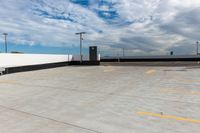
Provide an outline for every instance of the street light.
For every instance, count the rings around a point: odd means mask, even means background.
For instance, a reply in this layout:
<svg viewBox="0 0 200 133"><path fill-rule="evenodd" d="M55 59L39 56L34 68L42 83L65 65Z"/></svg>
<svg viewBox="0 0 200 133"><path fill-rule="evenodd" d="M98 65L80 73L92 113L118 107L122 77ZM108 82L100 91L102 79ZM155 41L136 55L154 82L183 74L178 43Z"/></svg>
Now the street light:
<svg viewBox="0 0 200 133"><path fill-rule="evenodd" d="M125 48L123 48L123 58L125 55Z"/></svg>
<svg viewBox="0 0 200 133"><path fill-rule="evenodd" d="M7 37L8 33L3 33L3 34L5 37L5 53L7 53Z"/></svg>
<svg viewBox="0 0 200 133"><path fill-rule="evenodd" d="M197 46L197 55L199 55L199 41L196 42Z"/></svg>
<svg viewBox="0 0 200 133"><path fill-rule="evenodd" d="M78 32L80 33L76 33L76 35L80 35L80 62L81 64L83 60L82 49L82 44L83 36L82 35L87 33L85 32Z"/></svg>

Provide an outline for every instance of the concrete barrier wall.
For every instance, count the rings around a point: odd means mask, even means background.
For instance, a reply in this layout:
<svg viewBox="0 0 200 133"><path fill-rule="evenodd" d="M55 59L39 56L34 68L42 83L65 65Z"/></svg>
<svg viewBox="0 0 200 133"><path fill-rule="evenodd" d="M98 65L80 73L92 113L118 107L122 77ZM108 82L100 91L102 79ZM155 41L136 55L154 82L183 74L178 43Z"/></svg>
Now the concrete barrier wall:
<svg viewBox="0 0 200 133"><path fill-rule="evenodd" d="M72 55L57 55L41 54L2 54L4 53L0 54L0 67L15 67L22 66L37 65L42 64L55 63L64 62L68 62L72 60Z"/></svg>
<svg viewBox="0 0 200 133"><path fill-rule="evenodd" d="M73 56L72 60L75 61L80 61L80 55L73 55ZM83 55L83 61L89 61L89 55ZM100 61L100 54L98 54L97 60Z"/></svg>

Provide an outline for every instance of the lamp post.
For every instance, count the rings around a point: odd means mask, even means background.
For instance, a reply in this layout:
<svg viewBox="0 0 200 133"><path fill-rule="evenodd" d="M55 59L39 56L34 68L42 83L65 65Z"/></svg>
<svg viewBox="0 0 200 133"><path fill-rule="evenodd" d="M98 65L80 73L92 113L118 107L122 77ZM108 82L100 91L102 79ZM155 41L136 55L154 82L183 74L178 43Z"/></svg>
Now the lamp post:
<svg viewBox="0 0 200 133"><path fill-rule="evenodd" d="M199 55L199 41L196 42L197 46L197 50L196 48L197 52L197 55Z"/></svg>
<svg viewBox="0 0 200 133"><path fill-rule="evenodd" d="M3 33L3 34L5 38L5 53L7 53L7 37L8 33Z"/></svg>
<svg viewBox="0 0 200 133"><path fill-rule="evenodd" d="M123 48L123 58L125 55L125 48Z"/></svg>
<svg viewBox="0 0 200 133"><path fill-rule="evenodd" d="M80 63L82 63L83 59L82 50L82 46L83 34L86 34L86 32L78 32L80 33L76 33L76 35L80 35Z"/></svg>

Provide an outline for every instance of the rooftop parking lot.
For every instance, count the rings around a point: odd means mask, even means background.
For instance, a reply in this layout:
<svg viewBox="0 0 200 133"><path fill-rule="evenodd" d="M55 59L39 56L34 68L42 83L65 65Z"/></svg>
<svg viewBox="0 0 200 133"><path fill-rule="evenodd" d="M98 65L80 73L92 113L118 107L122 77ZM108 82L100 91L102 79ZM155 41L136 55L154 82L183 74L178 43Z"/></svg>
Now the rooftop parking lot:
<svg viewBox="0 0 200 133"><path fill-rule="evenodd" d="M107 66L94 66L86 67L70 66L59 68L5 75L0 77L0 132L3 133L200 133L200 67L159 67Z"/></svg>

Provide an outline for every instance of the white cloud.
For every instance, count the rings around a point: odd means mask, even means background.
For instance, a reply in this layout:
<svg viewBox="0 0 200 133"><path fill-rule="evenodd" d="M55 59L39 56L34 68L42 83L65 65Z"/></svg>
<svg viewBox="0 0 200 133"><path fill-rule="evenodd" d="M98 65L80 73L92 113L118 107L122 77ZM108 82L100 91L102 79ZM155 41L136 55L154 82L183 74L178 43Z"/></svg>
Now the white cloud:
<svg viewBox="0 0 200 133"><path fill-rule="evenodd" d="M118 12L122 18L126 19L130 21L135 21L143 19L148 18L152 15L153 15L154 11L157 7L159 3L159 0L120 0L117 5L116 7L118 10Z"/></svg>
<svg viewBox="0 0 200 133"><path fill-rule="evenodd" d="M101 45L102 49L127 47L129 49L135 49L135 51L142 53L147 52L150 54L154 54L155 52L166 53L168 50L179 47L182 45L185 46L189 42L193 43L200 35L200 30L198 30L200 19L199 15L200 0L122 0L107 0L107 2L113 3L113 7L110 9L108 5L98 6L97 1L90 1L90 6L87 8L77 4L64 0L7 0L5 1L1 1L0 10L0 33L7 32L9 33L9 41L19 44L32 45L38 44L52 46L64 45L69 46L78 44L77 36L73 33L81 31L86 31L89 33L84 37L86 38L85 43L89 45L97 44ZM107 23L105 19L98 16L94 9L104 11L115 10L119 17L111 23ZM182 49L180 52L185 53L189 51ZM110 16L106 11L104 16ZM120 25L121 21L126 24ZM4 41L1 37L0 42Z"/></svg>

